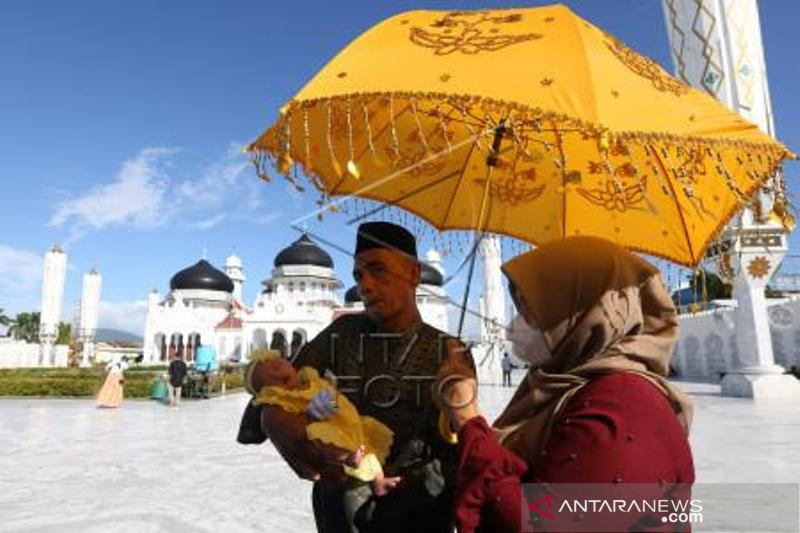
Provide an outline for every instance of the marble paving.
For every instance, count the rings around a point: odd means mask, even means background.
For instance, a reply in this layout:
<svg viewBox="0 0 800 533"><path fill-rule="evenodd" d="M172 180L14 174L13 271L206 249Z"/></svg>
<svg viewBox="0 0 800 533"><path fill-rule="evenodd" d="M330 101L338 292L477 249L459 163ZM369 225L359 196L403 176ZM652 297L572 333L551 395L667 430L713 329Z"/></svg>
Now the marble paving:
<svg viewBox="0 0 800 533"><path fill-rule="evenodd" d="M235 444L234 438L246 396L237 393L223 398L184 403L178 411L149 401L128 401L119 410L98 410L90 400L0 400L0 531L49 532L246 532L313 531L309 483L295 478L270 444L252 448ZM716 386L683 383L696 402L695 428L691 437L699 482L800 482L800 404L783 402L755 403L750 400L720 397ZM510 398L514 389L488 385L480 388L481 408L491 419Z"/></svg>

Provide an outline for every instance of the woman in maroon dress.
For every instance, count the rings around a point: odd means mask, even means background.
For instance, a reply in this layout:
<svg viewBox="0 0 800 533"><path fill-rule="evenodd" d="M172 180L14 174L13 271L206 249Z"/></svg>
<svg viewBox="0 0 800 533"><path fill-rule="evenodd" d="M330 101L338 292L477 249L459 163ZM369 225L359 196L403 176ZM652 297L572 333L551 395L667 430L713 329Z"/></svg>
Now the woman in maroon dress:
<svg viewBox="0 0 800 533"><path fill-rule="evenodd" d="M514 531L564 528L539 513L530 512L530 523L522 524L521 483L580 484L645 483L664 488L661 495L676 484L691 484L694 480L694 467L687 438L692 412L689 398L665 379L677 332L676 310L655 266L601 238L573 237L539 247L503 265L517 310L531 328L526 357L534 365L499 418L489 427L473 400L474 382L464 380L444 390L443 397L447 405L467 405L451 411L451 423L458 431L461 450L455 511L460 531ZM663 524L659 516L614 514L611 524L620 530L675 531L675 524ZM581 514L552 520L581 520Z"/></svg>

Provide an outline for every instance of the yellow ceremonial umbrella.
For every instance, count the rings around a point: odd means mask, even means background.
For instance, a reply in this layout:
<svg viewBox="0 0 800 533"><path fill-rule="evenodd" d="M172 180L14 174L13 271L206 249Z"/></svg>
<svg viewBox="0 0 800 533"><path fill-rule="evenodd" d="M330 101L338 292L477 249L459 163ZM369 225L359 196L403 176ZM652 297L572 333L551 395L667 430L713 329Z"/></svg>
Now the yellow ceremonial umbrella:
<svg viewBox="0 0 800 533"><path fill-rule="evenodd" d="M269 160L290 179L297 164L325 196L356 195L405 208L441 230L474 229L511 236L535 244L577 234L601 236L631 249L693 267L701 261L710 242L736 211L750 202L754 193L767 182L784 214L786 203L782 179L767 181L792 154L778 142L706 94L689 87L668 75L660 66L559 4L539 8L448 12L416 11L396 15L374 26L339 53L281 110L277 122L247 148L262 172Z"/></svg>

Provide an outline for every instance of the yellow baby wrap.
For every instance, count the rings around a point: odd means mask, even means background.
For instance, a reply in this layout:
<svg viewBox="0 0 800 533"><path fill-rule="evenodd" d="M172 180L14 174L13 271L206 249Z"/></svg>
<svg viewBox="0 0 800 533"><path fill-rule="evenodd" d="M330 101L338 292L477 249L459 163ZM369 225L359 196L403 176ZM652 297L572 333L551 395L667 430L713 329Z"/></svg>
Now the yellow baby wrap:
<svg viewBox="0 0 800 533"><path fill-rule="evenodd" d="M302 367L299 371L302 385L296 389L288 389L277 386L263 387L253 400L256 405L268 404L278 406L290 413L305 413L311 399L322 389L331 389L338 408L329 419L310 423L306 428L307 438L338 446L351 452L356 450L360 445L364 445L367 455L362 463L362 467L357 469L345 468L348 475L367 481L374 479L377 468L373 459L367 457L372 453L380 464L384 463L393 442L393 432L386 426L372 417L360 415L355 407L345 395L341 394L327 381L321 378L316 370L310 367Z"/></svg>

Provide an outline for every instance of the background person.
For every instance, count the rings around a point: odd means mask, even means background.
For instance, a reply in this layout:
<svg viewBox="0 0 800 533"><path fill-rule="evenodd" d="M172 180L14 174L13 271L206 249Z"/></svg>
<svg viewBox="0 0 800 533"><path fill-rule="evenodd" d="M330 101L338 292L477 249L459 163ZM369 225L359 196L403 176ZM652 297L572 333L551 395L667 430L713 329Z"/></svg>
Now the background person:
<svg viewBox="0 0 800 533"><path fill-rule="evenodd" d="M97 396L97 403L98 407L107 408L116 408L122 405L124 393L124 371L129 366L117 356L113 361L108 364L106 368L107 372L106 379Z"/></svg>
<svg viewBox="0 0 800 533"><path fill-rule="evenodd" d="M175 356L171 361L168 370L168 393L170 406L177 407L181 404L180 403L183 382L187 374L187 365L180 356Z"/></svg>

